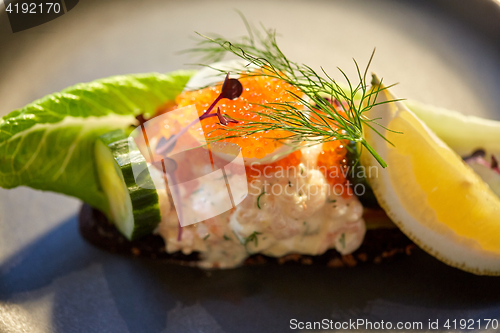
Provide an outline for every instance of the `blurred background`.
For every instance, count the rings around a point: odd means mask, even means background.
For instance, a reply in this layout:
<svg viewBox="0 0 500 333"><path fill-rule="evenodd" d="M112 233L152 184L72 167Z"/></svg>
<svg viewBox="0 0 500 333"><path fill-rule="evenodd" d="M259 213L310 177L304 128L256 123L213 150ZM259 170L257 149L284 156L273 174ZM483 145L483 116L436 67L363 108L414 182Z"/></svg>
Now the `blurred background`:
<svg viewBox="0 0 500 333"><path fill-rule="evenodd" d="M194 46L194 33L217 33L229 38L245 35L245 26L235 10L240 10L252 24L275 28L280 35L279 42L285 54L296 61L308 64L317 69L321 65L334 77L340 77L337 66L355 76L354 57L363 69L375 47L376 51L371 69L388 83L399 83L394 89L398 96L463 112L500 120L500 2L496 0L266 0L247 1L81 0L74 8L58 18L30 29L13 33L2 1L0 1L0 116L46 95L78 83L119 74L168 71L194 67L187 64L197 61L178 52ZM76 230L76 215L81 202L64 196L18 188L10 191L0 189L0 299L9 302L0 303L0 331L67 331L71 327L81 327L88 331L141 331L141 318L149 321L142 331L197 331L204 327L210 332L235 331L252 331L256 326L265 332L278 318L283 326L292 315L303 313L312 320L316 316L373 315L385 318L386 314L424 316L461 312L470 315L500 310L493 296L478 292L463 300L457 291L465 284L480 287L472 277L444 266L423 254L386 270L371 268L348 273L314 270L314 275L302 269L237 270L226 273L216 273L220 283L210 282L206 287L164 287L163 282L176 286L185 278L190 282L206 284L205 277L180 268L171 269L176 277L157 264L138 262L102 253L81 241ZM434 275L449 274L459 282L428 280L419 268L423 263ZM323 286L325 292L309 289L297 293L281 286L282 276L292 277L284 286ZM228 287L236 295L222 296L215 290ZM189 326L183 326L188 317L195 318ZM397 285L404 278L406 285ZM15 326L23 321L26 327ZM132 305L139 298L139 306Z"/></svg>
<svg viewBox="0 0 500 333"><path fill-rule="evenodd" d="M500 32L499 5L491 0L446 1L440 0L411 1L407 0L352 0L344 1L326 0L302 1L236 1L92 0L82 0L68 13L48 23L13 34L4 11L0 8L0 113L4 114L45 95L74 84L112 75L145 72L166 72L185 67L194 59L176 53L194 45L192 38L196 32L205 33L214 32L230 38L245 35L245 28L235 9L240 10L252 24L275 28L282 36L279 41L286 54L291 58L316 67L323 66L332 74L338 78L337 66L354 75L353 58L365 66L373 49L377 49L371 69L391 83L400 83L396 90L400 97L414 99L467 113L480 113L500 118L493 110L499 105L500 99L495 89L499 86L500 74L498 66Z"/></svg>

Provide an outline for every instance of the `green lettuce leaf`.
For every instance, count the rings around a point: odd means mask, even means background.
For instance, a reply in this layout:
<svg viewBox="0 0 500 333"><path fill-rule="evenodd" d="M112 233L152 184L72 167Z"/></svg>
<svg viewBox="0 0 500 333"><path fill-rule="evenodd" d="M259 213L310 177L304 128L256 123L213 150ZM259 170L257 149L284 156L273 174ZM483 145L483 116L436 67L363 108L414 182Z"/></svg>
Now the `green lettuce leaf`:
<svg viewBox="0 0 500 333"><path fill-rule="evenodd" d="M94 158L94 145L96 138L105 133L117 129L126 129L136 123L135 116L139 114L152 115L159 106L174 99L183 89L193 72L189 71L179 71L168 74L160 74L156 73L118 76L75 85L60 92L49 95L9 114L0 120L0 187L11 188L23 185L37 189L57 192L76 197L104 212L108 213L108 203L99 185Z"/></svg>

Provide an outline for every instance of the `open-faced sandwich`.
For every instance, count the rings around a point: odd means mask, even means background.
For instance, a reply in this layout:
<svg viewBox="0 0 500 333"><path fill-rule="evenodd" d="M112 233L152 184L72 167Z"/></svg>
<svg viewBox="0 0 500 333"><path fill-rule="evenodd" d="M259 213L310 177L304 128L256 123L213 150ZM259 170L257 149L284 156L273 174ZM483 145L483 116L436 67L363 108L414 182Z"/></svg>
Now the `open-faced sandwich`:
<svg viewBox="0 0 500 333"><path fill-rule="evenodd" d="M500 275L500 172L494 154L500 153L500 124L396 99L375 75L369 77L358 69L358 82L341 85L327 74L289 60L278 48L273 30L256 39L247 37L234 44L220 38L206 38L192 51L204 53L210 65L198 71L119 76L74 86L36 101L4 117L0 123L0 187L9 188L24 185L74 196L85 202L80 215L80 231L90 242L108 250L148 256L205 268L230 268L245 264L269 262L319 263L334 267L353 266L358 262L378 262L396 255L410 253L415 244L449 265L477 274ZM240 61L218 62L225 53L236 55Z"/></svg>

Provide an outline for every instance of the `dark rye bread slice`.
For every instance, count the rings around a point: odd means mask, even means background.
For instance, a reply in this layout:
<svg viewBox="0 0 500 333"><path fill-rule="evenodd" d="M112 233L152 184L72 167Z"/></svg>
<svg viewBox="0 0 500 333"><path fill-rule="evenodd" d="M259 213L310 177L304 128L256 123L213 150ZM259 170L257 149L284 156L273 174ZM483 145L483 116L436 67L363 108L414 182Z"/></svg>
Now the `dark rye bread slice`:
<svg viewBox="0 0 500 333"><path fill-rule="evenodd" d="M246 259L244 265L269 264L312 264L332 267L355 266L359 263L373 262L378 263L403 256L410 255L415 246L398 228L390 227L384 212L380 210L376 211L371 210L366 212L364 216L368 226L376 226L376 229L368 229L362 246L351 255L342 255L335 250L330 250L323 254L318 256L291 254L278 258L257 254ZM121 254L159 259L172 263L191 266L196 266L200 254L196 253L185 255L180 252L168 254L165 249L165 243L160 235L148 235L137 240L129 241L111 224L103 214L84 203L79 214L79 227L81 235L94 246L110 252Z"/></svg>

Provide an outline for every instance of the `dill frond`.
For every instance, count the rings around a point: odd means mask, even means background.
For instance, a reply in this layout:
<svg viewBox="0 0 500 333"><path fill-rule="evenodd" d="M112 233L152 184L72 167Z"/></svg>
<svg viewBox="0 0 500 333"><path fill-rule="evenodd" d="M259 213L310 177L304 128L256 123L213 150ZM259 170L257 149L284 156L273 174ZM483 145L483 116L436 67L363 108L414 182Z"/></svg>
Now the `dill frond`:
<svg viewBox="0 0 500 333"><path fill-rule="evenodd" d="M374 50L364 71L360 70L358 63L354 60L357 73L357 84L353 83L341 68L337 68L348 83L345 89L322 68L320 74L307 65L295 62L286 57L277 44L275 30L262 27L263 33L251 27L243 16L242 17L248 31L248 36L244 36L238 41L231 42L220 36L206 36L198 34L201 38L196 47L185 51L201 55L203 62L214 62L221 61L226 53L231 53L261 70L252 71L235 69L241 76L265 76L281 80L297 88L301 94L288 91L294 98L294 102L272 103L260 105L271 112L257 112L261 117L262 121L243 122L218 129L233 133L229 135L223 135L210 139L214 141L235 137L248 136L257 133L269 131L286 131L289 135L279 138L272 138L287 144L298 144L304 142L310 145L336 140L349 140L360 144L369 151L384 168L388 165L365 140L363 136L363 123L383 137L374 127L379 125L376 119L367 118L365 113L375 106L382 104L375 101L380 92L393 86L383 87L381 79L378 84L369 86L367 80L367 73L375 52ZM336 108L331 101L335 100L339 102ZM343 115L336 109L341 108Z"/></svg>

